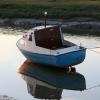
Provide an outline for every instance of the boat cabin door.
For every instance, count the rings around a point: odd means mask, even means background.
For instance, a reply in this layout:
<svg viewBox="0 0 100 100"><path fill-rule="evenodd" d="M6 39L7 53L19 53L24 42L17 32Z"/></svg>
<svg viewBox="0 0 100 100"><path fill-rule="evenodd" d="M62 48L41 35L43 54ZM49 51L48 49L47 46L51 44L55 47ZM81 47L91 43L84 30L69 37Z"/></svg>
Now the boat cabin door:
<svg viewBox="0 0 100 100"><path fill-rule="evenodd" d="M60 31L60 29L57 25L56 27L45 28L40 30L36 30L34 34L35 34L35 39L36 45L42 47L50 49L56 49L62 47L62 39Z"/></svg>

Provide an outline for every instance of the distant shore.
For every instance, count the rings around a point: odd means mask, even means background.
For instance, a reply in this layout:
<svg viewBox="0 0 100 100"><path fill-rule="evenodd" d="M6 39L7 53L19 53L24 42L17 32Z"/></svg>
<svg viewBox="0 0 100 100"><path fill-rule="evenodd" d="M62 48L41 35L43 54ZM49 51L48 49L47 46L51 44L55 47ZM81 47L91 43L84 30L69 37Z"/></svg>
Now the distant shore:
<svg viewBox="0 0 100 100"><path fill-rule="evenodd" d="M39 19L44 18L44 11L47 11L48 13L47 17L51 19L67 19L77 17L90 17L95 18L99 20L100 20L100 1L98 0L56 0L56 2L53 2L53 0L41 0L43 1L39 0L1 0L0 3L0 18L34 18Z"/></svg>
<svg viewBox="0 0 100 100"><path fill-rule="evenodd" d="M59 19L54 20L56 19L47 19L47 24L50 25L48 24L55 25L60 25L64 33L66 33L78 35L93 35L100 36L100 21L98 21L92 18L84 17L86 18L82 17L76 17L74 18L66 20L68 19L65 20ZM21 29L30 29L36 26L44 25L44 19L39 19L23 18L1 18L0 21L0 25L1 27L4 26L10 27L18 29L20 28Z"/></svg>
<svg viewBox="0 0 100 100"><path fill-rule="evenodd" d="M47 20L47 24L60 25L62 26L62 29L64 33L84 35L93 35L100 36L100 0L1 0L0 3L0 26L6 26L16 28L30 29L30 28L41 25L44 25L44 11L46 11L48 12L47 16L48 22Z"/></svg>

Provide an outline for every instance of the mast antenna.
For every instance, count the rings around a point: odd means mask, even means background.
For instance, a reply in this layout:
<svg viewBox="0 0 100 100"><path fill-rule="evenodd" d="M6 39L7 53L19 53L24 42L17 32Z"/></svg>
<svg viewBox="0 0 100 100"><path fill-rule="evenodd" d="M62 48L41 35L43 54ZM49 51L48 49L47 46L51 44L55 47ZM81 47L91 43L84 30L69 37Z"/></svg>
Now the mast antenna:
<svg viewBox="0 0 100 100"><path fill-rule="evenodd" d="M44 12L45 22L45 29L46 27L46 23L47 11Z"/></svg>

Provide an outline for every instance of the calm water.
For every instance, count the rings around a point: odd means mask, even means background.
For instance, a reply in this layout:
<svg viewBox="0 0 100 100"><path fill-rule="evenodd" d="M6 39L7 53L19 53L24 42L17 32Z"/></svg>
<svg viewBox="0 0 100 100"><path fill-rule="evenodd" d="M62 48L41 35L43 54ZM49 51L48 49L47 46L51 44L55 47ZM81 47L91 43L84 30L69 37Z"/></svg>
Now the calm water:
<svg viewBox="0 0 100 100"><path fill-rule="evenodd" d="M21 35L5 35L1 33L8 32L15 33L17 34L22 33L24 32L13 30L8 30L1 28L0 29L0 95L9 95L7 96L13 97L18 100L36 100L38 99L34 98L29 94L28 93L27 89L27 85L25 81L23 80L21 76L18 72L18 70L23 63L26 59L24 57L20 52L16 46L16 43L19 38L21 38ZM99 85L100 83L100 54L97 53L89 50L87 50L86 57L85 61L82 64L76 65L76 69L79 73L83 74L86 80L86 87L89 88L93 86ZM98 87L90 90L86 90L82 92L78 91L66 90L64 89L62 93L62 99L60 100L100 100L100 87ZM72 36L68 35L69 36L65 36L65 38L76 43L80 45L80 43L84 46L89 48L99 46L100 48L100 38L98 37L77 36Z"/></svg>

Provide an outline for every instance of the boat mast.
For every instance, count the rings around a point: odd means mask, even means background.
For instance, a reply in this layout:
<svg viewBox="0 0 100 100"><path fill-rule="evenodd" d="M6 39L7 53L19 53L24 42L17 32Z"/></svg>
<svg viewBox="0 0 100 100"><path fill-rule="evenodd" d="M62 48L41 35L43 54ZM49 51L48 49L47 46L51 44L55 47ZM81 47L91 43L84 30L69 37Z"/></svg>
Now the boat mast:
<svg viewBox="0 0 100 100"><path fill-rule="evenodd" d="M46 20L47 12L45 10L44 14L45 20L45 29L46 27Z"/></svg>

